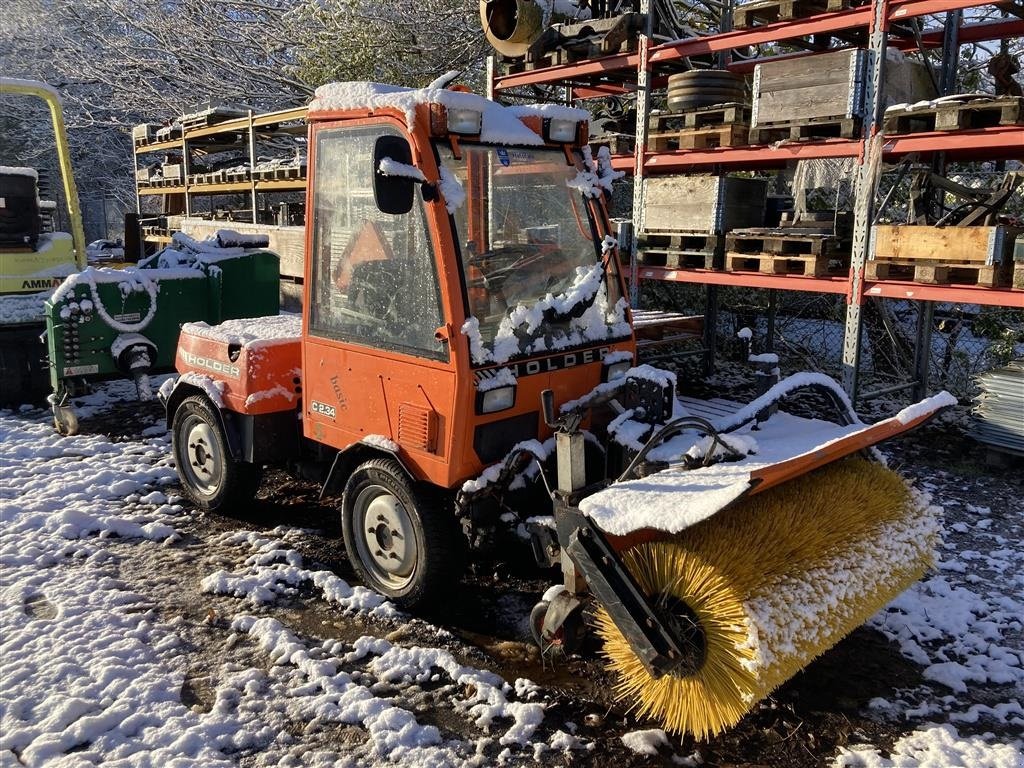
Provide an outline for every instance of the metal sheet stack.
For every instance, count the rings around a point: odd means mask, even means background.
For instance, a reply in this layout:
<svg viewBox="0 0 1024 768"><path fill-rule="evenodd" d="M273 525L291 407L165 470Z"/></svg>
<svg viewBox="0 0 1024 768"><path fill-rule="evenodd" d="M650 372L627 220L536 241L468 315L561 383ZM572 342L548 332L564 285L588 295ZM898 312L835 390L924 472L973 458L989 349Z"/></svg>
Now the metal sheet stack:
<svg viewBox="0 0 1024 768"><path fill-rule="evenodd" d="M997 368L979 375L976 379L981 391L975 400L972 436L979 441L998 450L1024 456L1024 359L1019 359L1002 368Z"/></svg>

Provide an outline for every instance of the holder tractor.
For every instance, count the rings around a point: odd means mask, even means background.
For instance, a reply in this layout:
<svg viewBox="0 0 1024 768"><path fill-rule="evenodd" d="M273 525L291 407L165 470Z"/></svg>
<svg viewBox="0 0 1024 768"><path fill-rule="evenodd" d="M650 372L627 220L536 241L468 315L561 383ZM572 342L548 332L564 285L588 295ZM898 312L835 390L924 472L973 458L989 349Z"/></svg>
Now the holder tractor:
<svg viewBox="0 0 1024 768"><path fill-rule="evenodd" d="M175 364L181 375L161 388L182 487L201 510L243 509L254 497L265 465L286 466L319 479L324 499L338 496L345 548L361 580L408 610L457 596L457 581L468 553L495 545L505 534L527 538L540 565L560 568L564 577L542 597L530 619L544 652L574 652L589 629L595 630L624 701L673 730L705 737L735 724L751 707L917 579L929 563L938 526L932 512L869 448L915 426L954 400L943 393L871 426L860 421L839 386L820 374L799 374L780 381L747 405L677 397L675 375L637 362L635 336L604 199L607 175L586 150L587 113L558 106L510 107L438 84L418 91L363 82L322 86L310 106L305 291L302 314L183 326ZM786 412L793 399L821 404L815 419Z"/></svg>

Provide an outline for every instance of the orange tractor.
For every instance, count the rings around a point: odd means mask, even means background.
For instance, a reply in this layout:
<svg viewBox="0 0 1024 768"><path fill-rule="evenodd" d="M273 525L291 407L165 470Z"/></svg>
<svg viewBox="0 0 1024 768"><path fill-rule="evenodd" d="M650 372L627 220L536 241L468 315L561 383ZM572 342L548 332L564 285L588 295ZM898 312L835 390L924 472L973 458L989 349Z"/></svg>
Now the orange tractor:
<svg viewBox="0 0 1024 768"><path fill-rule="evenodd" d="M670 729L704 736L720 731L917 578L929 562L937 521L900 479L864 454L864 448L922 423L951 399L940 395L870 427L859 420L835 382L817 374L790 376L747 405L677 398L674 374L635 363L636 346L603 194L608 179L586 151L586 112L559 107L506 107L472 94L440 87L412 90L359 82L321 87L310 107L305 292L302 315L183 326L177 353L178 377L161 388L184 492L202 509L238 508L253 498L264 465L288 466L320 480L325 497L339 494L344 543L354 568L365 583L408 609L452 597L467 554L510 535L529 540L541 566L560 566L565 579L546 593L530 616L535 636L546 652L576 650L587 628L596 626L623 698ZM820 420L786 413L787 401L810 394L823 404Z"/></svg>

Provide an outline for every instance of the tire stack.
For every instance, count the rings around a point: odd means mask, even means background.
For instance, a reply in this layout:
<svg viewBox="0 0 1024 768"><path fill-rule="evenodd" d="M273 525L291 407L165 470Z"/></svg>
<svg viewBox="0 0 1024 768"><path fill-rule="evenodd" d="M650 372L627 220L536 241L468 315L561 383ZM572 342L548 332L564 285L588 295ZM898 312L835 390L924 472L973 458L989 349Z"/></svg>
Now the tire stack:
<svg viewBox="0 0 1024 768"><path fill-rule="evenodd" d="M746 101L743 76L725 70L694 70L670 75L668 79L667 94L667 107L670 112L681 112L728 103L742 103Z"/></svg>

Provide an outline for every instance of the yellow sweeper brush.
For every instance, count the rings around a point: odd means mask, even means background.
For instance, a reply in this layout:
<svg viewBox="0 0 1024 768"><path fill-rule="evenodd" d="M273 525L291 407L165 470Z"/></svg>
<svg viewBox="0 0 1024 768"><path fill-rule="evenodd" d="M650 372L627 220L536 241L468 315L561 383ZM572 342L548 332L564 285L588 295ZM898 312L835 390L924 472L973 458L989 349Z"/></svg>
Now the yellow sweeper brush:
<svg viewBox="0 0 1024 768"><path fill-rule="evenodd" d="M641 715L660 721L666 729L705 738L735 725L756 703L845 636L918 578L930 564L939 526L933 514L915 496L900 477L880 465L855 456L743 500L672 537L637 545L621 553L625 565L653 604L694 621L703 633L703 647L695 671L655 676L648 672L604 608L597 610L596 621L610 668L617 677L617 693Z"/></svg>

